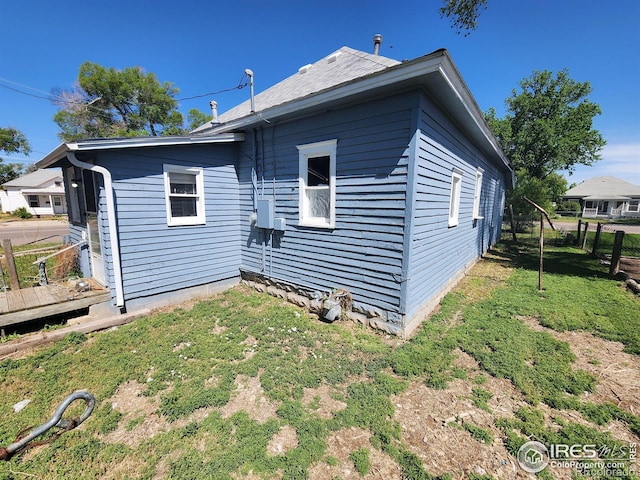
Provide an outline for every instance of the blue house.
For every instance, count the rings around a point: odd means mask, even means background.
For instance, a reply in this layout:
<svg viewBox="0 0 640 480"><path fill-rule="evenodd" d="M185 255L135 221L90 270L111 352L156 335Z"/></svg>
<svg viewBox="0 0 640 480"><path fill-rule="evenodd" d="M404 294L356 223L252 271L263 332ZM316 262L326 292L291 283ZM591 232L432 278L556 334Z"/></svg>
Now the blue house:
<svg viewBox="0 0 640 480"><path fill-rule="evenodd" d="M73 242L81 244L81 266L84 272L111 288L113 311L130 311L143 307L172 303L196 295L205 295L236 284L243 278L252 285L305 306L329 318L349 318L401 335L409 335L443 296L499 237L506 190L513 185L514 173L446 49L404 62L343 47L246 101L184 137L166 137L84 140L62 144L38 163L38 167L63 167Z"/></svg>

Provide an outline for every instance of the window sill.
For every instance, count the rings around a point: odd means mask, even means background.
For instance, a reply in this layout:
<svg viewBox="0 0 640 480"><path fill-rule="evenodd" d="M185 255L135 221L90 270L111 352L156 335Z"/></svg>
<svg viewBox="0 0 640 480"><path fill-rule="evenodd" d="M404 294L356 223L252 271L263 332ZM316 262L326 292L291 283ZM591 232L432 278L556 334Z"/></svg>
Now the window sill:
<svg viewBox="0 0 640 480"><path fill-rule="evenodd" d="M473 220L481 220L485 218L482 216L475 216L474 215Z"/></svg>
<svg viewBox="0 0 640 480"><path fill-rule="evenodd" d="M327 230L336 228L334 224L310 222L311 221L301 221L298 223L298 227L327 229Z"/></svg>
<svg viewBox="0 0 640 480"><path fill-rule="evenodd" d="M172 221L167 223L167 226L171 227L192 226L202 225L206 225L206 221L204 220L196 220L192 221Z"/></svg>

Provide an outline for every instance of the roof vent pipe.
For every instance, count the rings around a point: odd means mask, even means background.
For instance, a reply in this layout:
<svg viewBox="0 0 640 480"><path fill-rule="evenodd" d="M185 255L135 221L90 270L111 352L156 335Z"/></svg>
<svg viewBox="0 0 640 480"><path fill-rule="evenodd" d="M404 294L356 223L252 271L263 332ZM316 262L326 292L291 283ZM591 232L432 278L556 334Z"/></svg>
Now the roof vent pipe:
<svg viewBox="0 0 640 480"><path fill-rule="evenodd" d="M381 34L377 34L373 36L374 45L373 54L375 55L379 55L380 48L382 41L382 36Z"/></svg>
<svg viewBox="0 0 640 480"><path fill-rule="evenodd" d="M212 118L211 123L214 124L219 124L218 119L217 102L211 99L210 103Z"/></svg>
<svg viewBox="0 0 640 480"><path fill-rule="evenodd" d="M255 113L255 109L254 90L254 75L253 71L249 69L245 69L245 73L249 78L250 91L251 109L251 113Z"/></svg>

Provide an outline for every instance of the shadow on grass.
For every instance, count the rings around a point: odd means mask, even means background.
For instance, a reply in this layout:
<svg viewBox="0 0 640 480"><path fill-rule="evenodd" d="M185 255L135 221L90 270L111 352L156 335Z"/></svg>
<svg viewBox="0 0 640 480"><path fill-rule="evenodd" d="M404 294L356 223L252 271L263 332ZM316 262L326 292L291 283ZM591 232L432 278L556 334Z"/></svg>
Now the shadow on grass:
<svg viewBox="0 0 640 480"><path fill-rule="evenodd" d="M569 246L545 246L543 264L544 273L573 276L609 279L608 270L605 266L601 265L598 260L592 257L585 251ZM502 240L490 253L496 259L488 259L500 262L513 262L514 267L537 271L539 267L539 248L524 243Z"/></svg>

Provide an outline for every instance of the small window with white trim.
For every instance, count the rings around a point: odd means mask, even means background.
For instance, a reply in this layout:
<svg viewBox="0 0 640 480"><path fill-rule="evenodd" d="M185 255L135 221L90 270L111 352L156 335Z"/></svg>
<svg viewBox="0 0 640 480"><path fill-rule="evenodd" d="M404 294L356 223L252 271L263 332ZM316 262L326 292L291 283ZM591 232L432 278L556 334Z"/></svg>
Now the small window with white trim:
<svg viewBox="0 0 640 480"><path fill-rule="evenodd" d="M458 169L454 168L452 172L451 180L450 199L449 211L448 226L450 227L458 225L459 219L460 198L462 182L462 171Z"/></svg>
<svg viewBox="0 0 640 480"><path fill-rule="evenodd" d="M482 186L483 176L483 168L478 168L476 172L475 185L474 197L473 212L473 219L480 219L484 218L480 215L480 206Z"/></svg>
<svg viewBox="0 0 640 480"><path fill-rule="evenodd" d="M206 224L205 215L204 190L203 169L198 167L188 167L164 164L164 176L167 222L168 226L176 226Z"/></svg>
<svg viewBox="0 0 640 480"><path fill-rule="evenodd" d="M335 222L335 180L337 139L309 144L296 146L299 152L299 225L326 228L334 228Z"/></svg>

